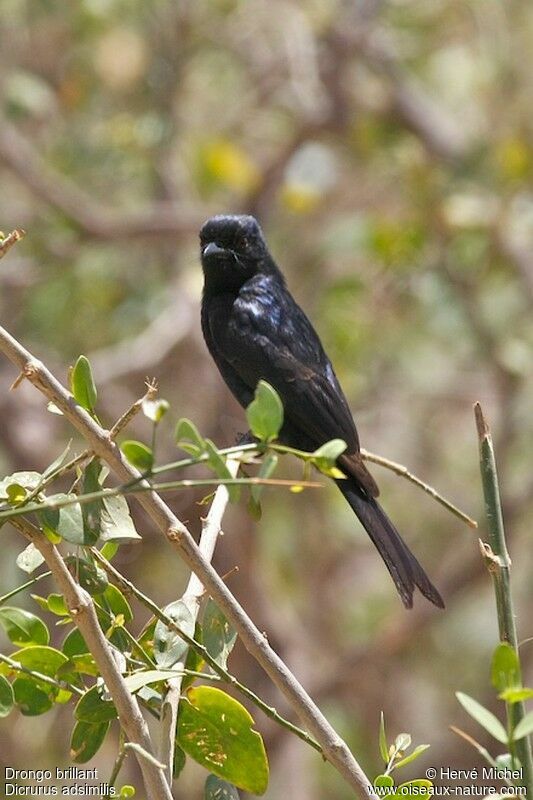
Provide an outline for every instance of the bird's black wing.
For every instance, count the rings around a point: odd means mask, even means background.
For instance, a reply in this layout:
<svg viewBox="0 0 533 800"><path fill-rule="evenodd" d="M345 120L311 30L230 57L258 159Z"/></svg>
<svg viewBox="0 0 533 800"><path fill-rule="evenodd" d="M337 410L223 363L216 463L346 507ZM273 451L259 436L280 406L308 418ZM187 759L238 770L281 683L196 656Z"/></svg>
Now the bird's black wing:
<svg viewBox="0 0 533 800"><path fill-rule="evenodd" d="M349 452L359 452L359 442L351 414L332 367L310 322L285 288L269 276L258 276L243 287L235 299L223 301L214 299L207 307L204 326L209 328L207 335L212 353L226 381L244 406L261 378L274 387L282 399L286 419L290 426L299 430L317 447L333 438L341 438L347 442Z"/></svg>

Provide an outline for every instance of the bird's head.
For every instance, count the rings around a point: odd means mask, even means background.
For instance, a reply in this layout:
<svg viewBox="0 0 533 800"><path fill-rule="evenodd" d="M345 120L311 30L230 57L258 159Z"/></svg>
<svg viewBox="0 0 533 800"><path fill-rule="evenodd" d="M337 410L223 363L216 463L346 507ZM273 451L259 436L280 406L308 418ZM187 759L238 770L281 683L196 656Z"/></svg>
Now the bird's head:
<svg viewBox="0 0 533 800"><path fill-rule="evenodd" d="M220 290L231 291L240 288L248 279L261 272L269 272L276 268L271 258L261 229L256 219L248 215L219 215L210 218L204 224L200 232L201 260L204 273L206 286Z"/></svg>

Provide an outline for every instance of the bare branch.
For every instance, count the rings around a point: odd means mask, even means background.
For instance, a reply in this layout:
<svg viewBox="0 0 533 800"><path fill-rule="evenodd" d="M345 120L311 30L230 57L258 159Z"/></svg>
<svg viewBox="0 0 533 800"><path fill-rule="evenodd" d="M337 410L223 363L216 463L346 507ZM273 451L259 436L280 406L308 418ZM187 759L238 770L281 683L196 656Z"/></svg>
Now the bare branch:
<svg viewBox="0 0 533 800"><path fill-rule="evenodd" d="M412 473L403 465L380 456L363 449L361 449L361 454L364 459L384 467L405 478L415 484L442 505L472 528L477 529L478 525L477 522L444 497L435 489Z"/></svg>
<svg viewBox="0 0 533 800"><path fill-rule="evenodd" d="M16 229L11 232L4 238L0 238L0 259L4 257L10 248L15 244L22 239L25 234L25 231L21 229Z"/></svg>

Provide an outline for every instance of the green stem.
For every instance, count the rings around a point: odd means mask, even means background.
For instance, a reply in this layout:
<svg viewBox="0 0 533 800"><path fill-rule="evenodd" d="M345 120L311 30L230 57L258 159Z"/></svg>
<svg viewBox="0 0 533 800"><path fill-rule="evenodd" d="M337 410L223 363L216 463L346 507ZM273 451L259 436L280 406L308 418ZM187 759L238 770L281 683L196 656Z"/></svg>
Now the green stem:
<svg viewBox="0 0 533 800"><path fill-rule="evenodd" d="M47 502L37 504L17 506L0 512L0 520L8 520L14 517L36 512L40 512L46 509L58 509L78 504L90 503L96 500L119 495L137 494L156 491L165 492L183 488L190 488L208 486L231 485L266 485L288 487L320 488L323 486L316 482L284 479L260 478L240 478L230 479L215 478L211 479L189 479L142 486L132 489L120 486L67 498L63 500Z"/></svg>
<svg viewBox="0 0 533 800"><path fill-rule="evenodd" d="M125 746L125 735L121 728L119 738L119 751L116 759L109 779L108 784L110 790L114 787L125 758L127 754ZM111 796L109 792L102 796L106 798Z"/></svg>
<svg viewBox="0 0 533 800"><path fill-rule="evenodd" d="M486 564L492 578L495 594L500 639L513 647L519 660L518 640L511 588L511 562L507 548L494 450L489 428L484 418L480 404L476 403L474 409L480 449L480 465L488 532L488 544L482 544ZM525 786L529 797L533 797L533 765L530 739L527 736L513 743L513 749L522 766L522 779L519 785ZM511 733L526 714L523 702L506 703L508 729Z"/></svg>
<svg viewBox="0 0 533 800"><path fill-rule="evenodd" d="M25 589L30 587L39 581L51 575L51 571L47 571L37 576L12 590L4 595L0 597L0 606L4 604L8 600L19 593Z"/></svg>
<svg viewBox="0 0 533 800"><path fill-rule="evenodd" d="M30 669L6 655L0 653L0 661L6 664L14 670L24 673L35 679L62 690L66 690L79 695L83 695L84 691L73 685L65 681L59 681L49 676Z"/></svg>

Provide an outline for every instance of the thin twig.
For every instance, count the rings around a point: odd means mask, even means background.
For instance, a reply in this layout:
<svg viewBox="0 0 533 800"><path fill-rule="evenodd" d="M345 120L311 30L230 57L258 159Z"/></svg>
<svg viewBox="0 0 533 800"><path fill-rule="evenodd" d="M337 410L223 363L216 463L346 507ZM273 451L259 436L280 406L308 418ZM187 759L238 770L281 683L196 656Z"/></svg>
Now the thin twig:
<svg viewBox="0 0 533 800"><path fill-rule="evenodd" d="M363 449L361 449L361 454L364 459L384 467L405 478L416 485L432 497L439 503L464 522L470 527L474 529L478 529L478 523L473 519L440 494L436 489L424 482L402 465Z"/></svg>
<svg viewBox="0 0 533 800"><path fill-rule="evenodd" d="M0 597L0 606L13 597L25 589L30 587L39 581L51 575L51 571L47 571L36 576L32 579L17 587Z"/></svg>
<svg viewBox="0 0 533 800"><path fill-rule="evenodd" d="M157 394L157 386L147 382L147 390L144 396L136 400L130 407L114 424L109 433L111 438L115 440L120 432L122 431L141 410L142 406L145 401L154 399Z"/></svg>
<svg viewBox="0 0 533 800"><path fill-rule="evenodd" d="M9 233L7 237L0 239L0 259L4 257L9 250L19 241L25 236L25 231L22 229L15 229Z"/></svg>
<svg viewBox="0 0 533 800"><path fill-rule="evenodd" d="M52 677L33 670L23 665L10 657L0 653L0 661L6 664L12 669L28 675L35 679L54 687L62 690L66 690L79 695L83 695L84 691L77 687L65 681L60 681L53 678Z"/></svg>
<svg viewBox="0 0 533 800"><path fill-rule="evenodd" d="M103 499L120 495L140 495L144 493L156 491L160 493L172 491L182 488L190 488L212 486L252 486L256 485L275 486L290 488L322 488L321 484L309 481L252 477L228 479L217 478L207 479L188 479L157 484L138 485L130 488L123 486L105 488L98 491L30 504L23 504L13 507L0 506L0 520L6 521L19 516L23 516L29 513L38 512L48 509L56 510L78 504L82 505L87 504L99 499Z"/></svg>

